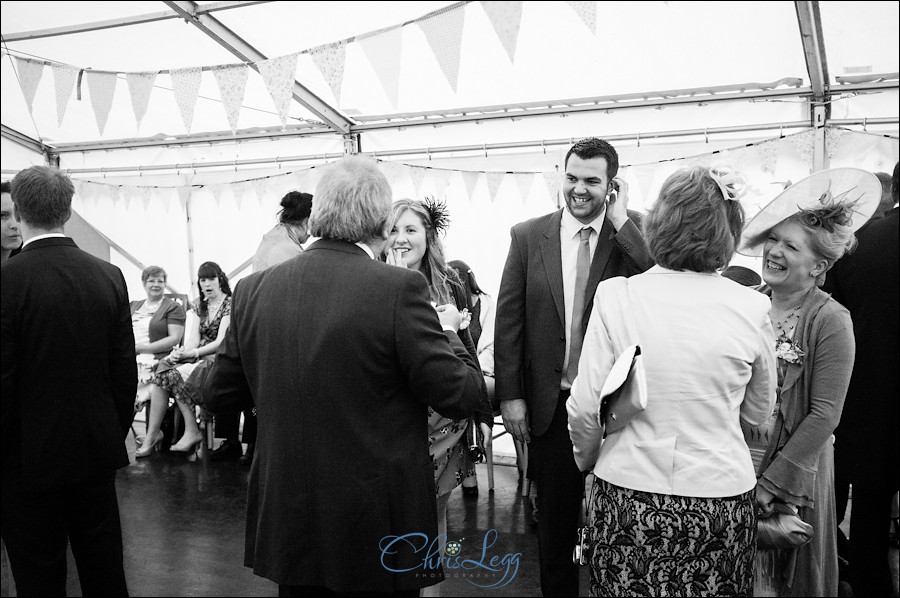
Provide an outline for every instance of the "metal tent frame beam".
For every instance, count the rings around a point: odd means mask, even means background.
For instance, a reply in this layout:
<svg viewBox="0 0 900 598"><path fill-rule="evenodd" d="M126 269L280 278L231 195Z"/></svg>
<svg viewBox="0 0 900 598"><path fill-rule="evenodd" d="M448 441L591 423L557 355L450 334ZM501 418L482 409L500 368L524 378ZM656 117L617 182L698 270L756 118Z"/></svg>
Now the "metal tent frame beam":
<svg viewBox="0 0 900 598"><path fill-rule="evenodd" d="M829 86L829 76L823 36L822 24L818 1L802 0L795 3L807 69L816 102L824 102Z"/></svg>
<svg viewBox="0 0 900 598"><path fill-rule="evenodd" d="M37 153L47 156L53 151L50 147L6 125L0 125L0 136Z"/></svg>
<svg viewBox="0 0 900 598"><path fill-rule="evenodd" d="M178 18L183 18L180 13L173 11L161 11L163 12L146 14L68 26L20 32L4 35L2 41L11 42L30 40L95 31L154 22ZM271 2L273 0L240 0L211 3L198 7L197 13L210 13L223 10L238 8Z"/></svg>
<svg viewBox="0 0 900 598"><path fill-rule="evenodd" d="M250 64L247 65L258 71L256 64L268 58L213 16L201 10L198 4L190 0L166 0L165 3L183 18L240 59ZM350 120L298 82L294 80L293 89L293 98L312 112L337 132L341 134L349 134L353 124Z"/></svg>

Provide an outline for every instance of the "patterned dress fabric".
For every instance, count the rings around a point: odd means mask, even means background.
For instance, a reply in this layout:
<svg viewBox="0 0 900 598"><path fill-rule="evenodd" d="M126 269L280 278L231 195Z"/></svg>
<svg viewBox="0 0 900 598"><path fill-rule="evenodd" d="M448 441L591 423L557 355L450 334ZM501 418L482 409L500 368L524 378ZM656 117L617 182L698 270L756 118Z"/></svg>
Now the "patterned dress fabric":
<svg viewBox="0 0 900 598"><path fill-rule="evenodd" d="M596 478L591 495L591 596L751 596L756 539L755 490L728 498L697 498L646 492L623 488Z"/></svg>

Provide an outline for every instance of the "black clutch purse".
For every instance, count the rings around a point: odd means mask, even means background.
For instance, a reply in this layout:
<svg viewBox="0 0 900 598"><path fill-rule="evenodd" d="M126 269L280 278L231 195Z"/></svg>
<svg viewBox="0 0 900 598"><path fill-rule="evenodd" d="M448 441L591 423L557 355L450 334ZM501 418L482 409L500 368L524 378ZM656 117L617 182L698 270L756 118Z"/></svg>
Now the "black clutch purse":
<svg viewBox="0 0 900 598"><path fill-rule="evenodd" d="M475 418L469 418L467 424L465 438L466 436L466 445L471 459L473 463L485 463L485 451L482 444L478 438L478 434L479 424Z"/></svg>

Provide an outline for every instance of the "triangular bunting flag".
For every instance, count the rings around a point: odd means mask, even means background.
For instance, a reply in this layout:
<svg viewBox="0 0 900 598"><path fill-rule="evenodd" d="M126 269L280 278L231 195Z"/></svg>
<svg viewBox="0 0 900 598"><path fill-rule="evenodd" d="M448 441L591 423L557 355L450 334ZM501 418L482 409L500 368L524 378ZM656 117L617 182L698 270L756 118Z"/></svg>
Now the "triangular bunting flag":
<svg viewBox="0 0 900 598"><path fill-rule="evenodd" d="M51 68L53 73L58 121L58 125L61 126L73 88L80 70L75 67L59 63L52 63Z"/></svg>
<svg viewBox="0 0 900 598"><path fill-rule="evenodd" d="M194 112L202 77L202 69L199 67L188 67L190 68L175 69L170 71L176 102L181 112L182 117L187 133L190 134Z"/></svg>
<svg viewBox="0 0 900 598"><path fill-rule="evenodd" d="M452 175L454 171L447 169L438 169L432 168L427 172L429 172L432 182L436 199L440 199L444 197Z"/></svg>
<svg viewBox="0 0 900 598"><path fill-rule="evenodd" d="M288 55L270 59L257 63L258 68L273 101L283 127L285 127L290 106L297 63L299 52Z"/></svg>
<svg viewBox="0 0 900 598"><path fill-rule="evenodd" d="M117 81L117 77L116 73L106 72L97 72L89 70L85 72L85 77L90 94L91 101L100 135L102 136L112 104Z"/></svg>
<svg viewBox="0 0 900 598"><path fill-rule="evenodd" d="M825 130L825 149L826 155L829 160L833 158L840 143L841 139L844 135L845 131L834 127L827 127Z"/></svg>
<svg viewBox="0 0 900 598"><path fill-rule="evenodd" d="M293 175L296 181L297 185L297 190L301 192L310 192L308 190L309 168L305 168L297 171Z"/></svg>
<svg viewBox="0 0 900 598"><path fill-rule="evenodd" d="M132 105L138 129L139 129L143 118L145 116L152 90L157 76L157 72L137 72L127 74L126 79L130 93Z"/></svg>
<svg viewBox="0 0 900 598"><path fill-rule="evenodd" d="M148 210L152 194L153 194L153 188L151 187L143 186L138 188L138 197L140 198L143 210L145 212Z"/></svg>
<svg viewBox="0 0 900 598"><path fill-rule="evenodd" d="M398 163L387 161L378 161L378 167L392 185L398 178L403 167Z"/></svg>
<svg viewBox="0 0 900 598"><path fill-rule="evenodd" d="M561 182L559 172L555 171L543 172L542 175L549 195L553 204L559 207L560 203L559 193L561 186Z"/></svg>
<svg viewBox="0 0 900 598"><path fill-rule="evenodd" d="M426 173L426 168L413 166L409 166L409 175L412 182L415 196L418 197L419 195L421 185L425 177Z"/></svg>
<svg viewBox="0 0 900 598"><path fill-rule="evenodd" d="M229 185L231 191L236 203L238 206L242 205L243 199L249 189L247 183L243 182L237 182ZM221 199L221 192L218 197L214 196L216 200L216 205L219 206Z"/></svg>
<svg viewBox="0 0 900 598"><path fill-rule="evenodd" d="M340 98L341 88L344 72L346 53L346 41L341 41L336 43L318 47L310 50L310 55L314 63L321 73L328 84L334 95L336 102L340 104Z"/></svg>
<svg viewBox="0 0 900 598"><path fill-rule="evenodd" d="M378 34L356 40L363 49L379 79L392 107L396 109L398 102L401 59L402 27L396 27Z"/></svg>
<svg viewBox="0 0 900 598"><path fill-rule="evenodd" d="M417 22L423 31L441 69L453 91L457 92L458 76L460 65L461 45L465 14L465 6L460 6L449 10L445 10L433 16Z"/></svg>
<svg viewBox="0 0 900 598"><path fill-rule="evenodd" d="M514 63L517 42L522 14L522 1L518 0L514 1L483 0L482 5L498 37L510 59Z"/></svg>
<svg viewBox="0 0 900 598"><path fill-rule="evenodd" d="M521 200L523 204L527 203L534 181L534 173L515 173L514 177L519 189Z"/></svg>
<svg viewBox="0 0 900 598"><path fill-rule="evenodd" d="M267 190L270 182L268 178L264 177L263 178L253 179L252 185L260 205L261 206L267 201Z"/></svg>
<svg viewBox="0 0 900 598"><path fill-rule="evenodd" d="M794 135L789 136L794 148L804 164L812 165L812 158L814 150L815 136L815 131L811 129Z"/></svg>
<svg viewBox="0 0 900 598"><path fill-rule="evenodd" d="M249 67L243 65L238 65L214 67L212 70L219 88L228 121L233 134L235 134L238 126L239 114L245 92L249 71Z"/></svg>
<svg viewBox="0 0 900 598"><path fill-rule="evenodd" d="M480 173L475 171L460 171L463 178L467 192L470 202L471 202L473 196L474 190L478 180Z"/></svg>
<svg viewBox="0 0 900 598"><path fill-rule="evenodd" d="M650 196L651 189L655 174L656 168L656 164L646 164L633 167L634 177L639 188L638 191L644 199L644 207L648 208L654 203L656 198Z"/></svg>
<svg viewBox="0 0 900 598"><path fill-rule="evenodd" d="M485 174L491 202L493 203L495 200L497 192L505 176L506 172L488 171Z"/></svg>
<svg viewBox="0 0 900 598"><path fill-rule="evenodd" d="M584 1L568 0L568 3L575 13L578 15L588 28L592 34L596 34L596 30L597 10L595 1Z"/></svg>
<svg viewBox="0 0 900 598"><path fill-rule="evenodd" d="M20 86L28 106L30 113L32 109L32 105L38 85L42 77L44 66L43 61L37 61L25 58L15 57Z"/></svg>
<svg viewBox="0 0 900 598"><path fill-rule="evenodd" d="M113 186L114 195L114 199L117 205L122 205L126 210L129 209L134 198L136 189L131 186Z"/></svg>
<svg viewBox="0 0 900 598"><path fill-rule="evenodd" d="M762 162L763 171L774 174L777 163L778 145L777 140L771 139L756 144L755 147L758 154Z"/></svg>
<svg viewBox="0 0 900 598"><path fill-rule="evenodd" d="M168 215L170 211L170 205L172 197L173 188L166 188L158 187L157 190L158 201L161 205L163 209L164 213Z"/></svg>
<svg viewBox="0 0 900 598"><path fill-rule="evenodd" d="M186 210L187 205L190 198L193 190L193 186L180 186L176 188L178 196L179 202L183 211Z"/></svg>

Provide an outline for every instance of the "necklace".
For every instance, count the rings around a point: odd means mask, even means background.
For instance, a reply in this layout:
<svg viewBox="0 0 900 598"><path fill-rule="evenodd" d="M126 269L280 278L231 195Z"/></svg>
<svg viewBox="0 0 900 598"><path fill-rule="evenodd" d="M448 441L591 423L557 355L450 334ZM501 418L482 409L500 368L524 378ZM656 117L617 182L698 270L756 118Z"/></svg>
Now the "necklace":
<svg viewBox="0 0 900 598"><path fill-rule="evenodd" d="M781 332L781 335L786 336L794 329L794 324L790 324L791 319L796 316L799 322L799 311L801 306L798 306L790 311L783 320L775 322L776 329Z"/></svg>
<svg viewBox="0 0 900 598"><path fill-rule="evenodd" d="M218 312L219 308L223 305L225 299L225 295L223 294L219 301L215 303L208 301L208 312L210 317L214 316Z"/></svg>
<svg viewBox="0 0 900 598"><path fill-rule="evenodd" d="M145 311L152 313L156 311L160 306L164 298L162 298L154 303L150 303L149 298L145 303Z"/></svg>

